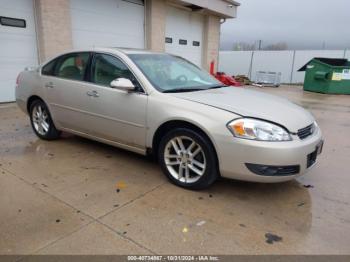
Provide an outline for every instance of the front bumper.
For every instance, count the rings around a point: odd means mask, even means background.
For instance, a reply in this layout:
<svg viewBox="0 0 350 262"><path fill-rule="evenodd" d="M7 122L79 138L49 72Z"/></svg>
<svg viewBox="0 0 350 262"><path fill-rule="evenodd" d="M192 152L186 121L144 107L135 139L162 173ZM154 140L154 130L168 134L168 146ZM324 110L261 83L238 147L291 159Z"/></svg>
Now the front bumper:
<svg viewBox="0 0 350 262"><path fill-rule="evenodd" d="M264 142L241 139L230 136L224 136L216 143L219 159L220 171L222 176L228 178L247 181L268 183L281 182L291 180L306 173L315 163L310 164L310 157L316 150L322 139L321 129L317 129L314 134L304 140L300 140L297 136L293 136L293 141L279 142ZM279 167L287 167L298 166L299 168L291 174L283 175L263 175L252 172L247 166L248 163L264 166Z"/></svg>

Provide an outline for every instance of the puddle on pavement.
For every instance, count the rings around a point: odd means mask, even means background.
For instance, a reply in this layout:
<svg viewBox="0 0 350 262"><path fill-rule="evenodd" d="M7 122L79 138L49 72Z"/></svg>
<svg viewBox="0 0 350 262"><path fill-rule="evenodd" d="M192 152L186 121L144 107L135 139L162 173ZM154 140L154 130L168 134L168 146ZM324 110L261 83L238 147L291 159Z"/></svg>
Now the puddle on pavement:
<svg viewBox="0 0 350 262"><path fill-rule="evenodd" d="M283 241L283 238L277 235L270 233L266 233L265 236L266 239L266 243L270 244L274 244L275 242L279 242Z"/></svg>

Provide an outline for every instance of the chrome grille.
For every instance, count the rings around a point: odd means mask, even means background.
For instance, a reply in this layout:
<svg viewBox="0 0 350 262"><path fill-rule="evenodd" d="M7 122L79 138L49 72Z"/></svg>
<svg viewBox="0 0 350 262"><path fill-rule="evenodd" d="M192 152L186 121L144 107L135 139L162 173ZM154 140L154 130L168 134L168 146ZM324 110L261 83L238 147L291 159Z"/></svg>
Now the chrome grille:
<svg viewBox="0 0 350 262"><path fill-rule="evenodd" d="M299 138L303 140L304 139L305 139L314 133L315 129L315 125L313 124L310 125L304 128L298 130L297 134Z"/></svg>

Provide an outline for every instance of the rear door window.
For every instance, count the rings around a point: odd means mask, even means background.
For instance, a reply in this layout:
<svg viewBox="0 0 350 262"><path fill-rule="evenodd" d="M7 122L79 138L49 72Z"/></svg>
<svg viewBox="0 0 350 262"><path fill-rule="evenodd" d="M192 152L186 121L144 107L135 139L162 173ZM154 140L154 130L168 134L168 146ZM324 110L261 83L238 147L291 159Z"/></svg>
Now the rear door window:
<svg viewBox="0 0 350 262"><path fill-rule="evenodd" d="M86 71L89 61L90 57L90 53L84 52L86 53L77 53L65 55L59 59L59 61L55 69L55 76L62 78L74 80L78 80L82 81L85 79L85 75Z"/></svg>

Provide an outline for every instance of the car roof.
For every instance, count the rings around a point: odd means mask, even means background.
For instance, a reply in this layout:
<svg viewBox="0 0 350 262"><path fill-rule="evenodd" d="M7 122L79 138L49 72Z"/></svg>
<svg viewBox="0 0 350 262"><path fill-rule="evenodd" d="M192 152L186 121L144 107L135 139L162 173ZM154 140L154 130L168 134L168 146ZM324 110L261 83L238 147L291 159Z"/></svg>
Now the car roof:
<svg viewBox="0 0 350 262"><path fill-rule="evenodd" d="M150 50L142 49L131 48L113 47L95 47L88 50L78 50L81 51L91 51L98 52L98 51L102 52L119 53L123 53L127 55L132 54L163 54L165 53L158 52L154 52ZM75 51L77 51L76 49Z"/></svg>
<svg viewBox="0 0 350 262"><path fill-rule="evenodd" d="M131 48L111 47L94 47L92 48L84 48L68 50L65 52L55 56L51 57L41 64L41 66L43 66L53 60L63 55L72 54L70 53L89 52L102 52L114 54L118 55L122 54L126 55L133 54L165 54L163 55L167 54L163 52L155 52L150 50L142 49Z"/></svg>

